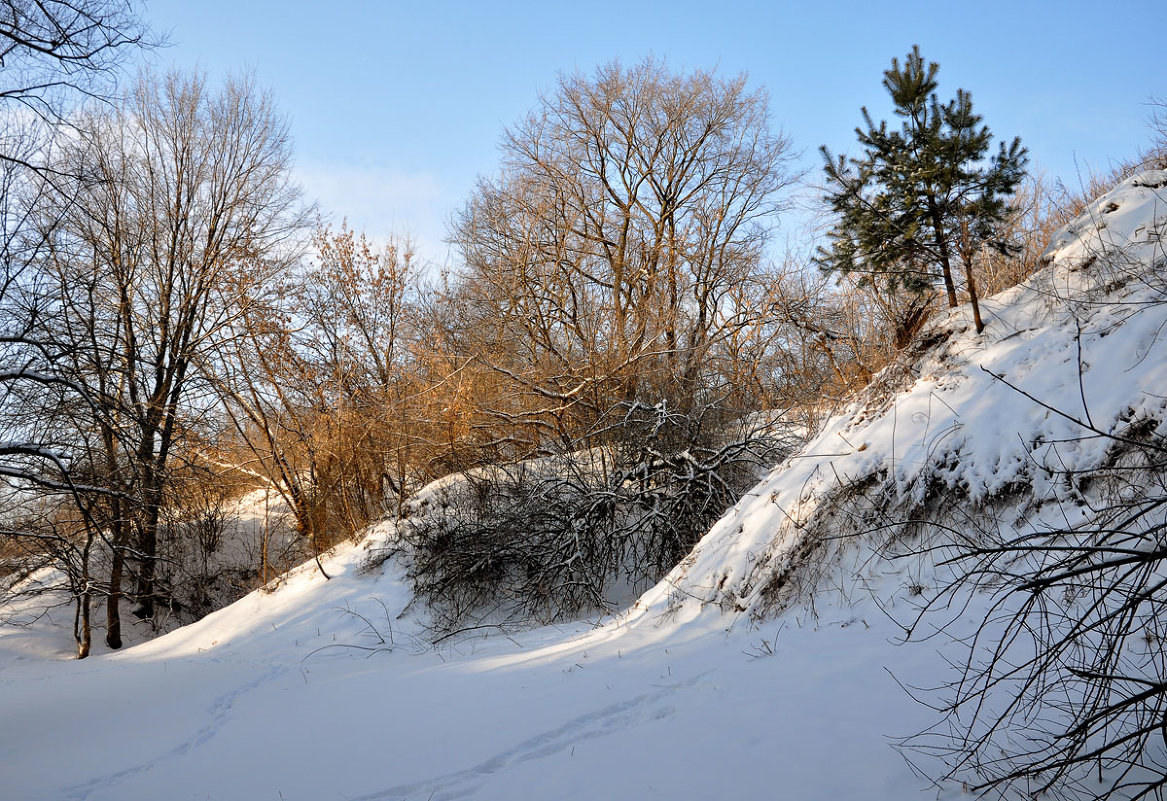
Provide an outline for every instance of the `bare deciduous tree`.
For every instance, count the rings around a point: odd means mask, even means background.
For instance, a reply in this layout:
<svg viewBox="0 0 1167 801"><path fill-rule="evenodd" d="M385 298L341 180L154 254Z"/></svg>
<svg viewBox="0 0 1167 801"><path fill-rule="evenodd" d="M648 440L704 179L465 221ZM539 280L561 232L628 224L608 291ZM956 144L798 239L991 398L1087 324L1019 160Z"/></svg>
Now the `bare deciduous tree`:
<svg viewBox="0 0 1167 801"><path fill-rule="evenodd" d="M57 156L60 178L41 207L50 252L41 267L43 282L36 300L45 310L38 331L39 340L62 345L53 373L81 390L87 403L74 403L53 421L74 436L68 458L108 494L93 510L95 527L109 539L112 558L107 587L107 644L121 646L120 603L126 569L132 570L139 615L150 618L161 595L155 581L159 528L169 469L186 431L213 402L208 379L219 367L218 357L234 330L252 286L277 276L287 263L281 254L302 226L298 189L289 180L291 151L285 124L269 100L247 80L230 80L218 92L209 92L203 77L172 74L159 78L144 75L123 107L95 113Z"/></svg>
<svg viewBox="0 0 1167 801"><path fill-rule="evenodd" d="M35 154L24 151L29 132L23 121L28 119L55 124L64 122L78 98L93 97L107 99L120 67L130 53L159 42L141 21L136 0L3 0L0 4L0 94L0 159L46 174L47 165Z"/></svg>
<svg viewBox="0 0 1167 801"><path fill-rule="evenodd" d="M793 181L788 140L770 131L766 95L748 90L743 76L726 81L707 72L675 75L651 60L628 70L615 63L599 69L594 76L566 75L533 113L504 134L502 172L496 180L483 180L454 224L453 237L466 265L461 301L474 308L478 352L483 361L510 380L516 404L500 411L510 421L544 429L534 439L572 442L620 402L669 400L675 408L690 409L711 386L727 387L717 352L765 312L758 299L768 277L763 270L763 250L781 204L781 191Z"/></svg>
<svg viewBox="0 0 1167 801"><path fill-rule="evenodd" d="M6 0L0 4L0 188L0 434L0 473L6 486L0 499L4 550L49 557L64 571L77 612L75 630L79 657L88 655L90 601L93 589L90 561L94 532L89 520L90 505L81 494L97 489L74 476L49 420L51 413L36 415L32 410L58 408L69 398L84 403L84 394L50 369L62 354L61 344L39 340L36 329L44 309L25 302L37 290L34 266L43 256L44 238L31 216L49 186L68 178L52 160L52 140L73 123L71 113L85 98L108 98L121 64L132 52L156 42L139 17L137 3L127 0ZM76 516L37 502L30 496L43 492L58 494L72 502Z"/></svg>
<svg viewBox="0 0 1167 801"><path fill-rule="evenodd" d="M480 505L481 515L445 529L445 521L413 527L420 568L416 576L424 591L467 576L486 537L496 543L495 573L470 570L470 580L488 579L479 589L517 587L526 614L563 614L598 601L616 576L638 586L677 562L716 516L731 504L755 465L773 455L772 429L748 418L772 399L769 355L777 332L771 316L775 275L766 268L766 247L793 176L789 142L770 128L767 96L748 89L744 76L726 80L706 71L675 75L658 62L647 61L630 68L611 63L590 75L565 75L529 115L503 134L501 174L481 181L453 225L452 238L462 257L462 269L438 304L450 383L472 388L456 407L472 446L466 466L496 464L483 475L499 477L496 502ZM496 467L535 456L551 457L566 472L551 478L517 468ZM563 525L554 524L543 512L563 509Z"/></svg>

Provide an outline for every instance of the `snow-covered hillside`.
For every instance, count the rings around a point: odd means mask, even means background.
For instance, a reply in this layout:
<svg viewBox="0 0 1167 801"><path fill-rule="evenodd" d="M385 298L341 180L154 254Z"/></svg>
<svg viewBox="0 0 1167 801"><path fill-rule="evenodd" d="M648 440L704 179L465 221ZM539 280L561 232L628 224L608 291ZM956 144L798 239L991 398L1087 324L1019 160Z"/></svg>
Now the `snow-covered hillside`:
<svg viewBox="0 0 1167 801"><path fill-rule="evenodd" d="M950 641L903 642L904 630L933 576L921 560L878 558L886 534L879 522L897 514L942 515L957 508L990 510L998 525L1032 525L1046 513L1068 514L1077 491L1065 471L1100 466L1109 455L1107 439L1086 437L1068 417L1088 419L1101 430L1167 432L1167 279L1161 237L1167 234L1167 172L1128 180L1057 237L1047 253L1050 266L1027 284L983 302L988 329L976 336L964 309L934 321L919 345L730 511L677 569L627 611L613 618L504 636L471 632L430 647L425 618L393 561L369 571L367 556L394 533L389 523L375 528L364 543L340 548L326 559L330 582L308 563L272 592L259 592L178 631L132 648L72 662L68 632L53 640L48 622L0 631L0 793L6 799L583 799L890 799L967 797L958 785L930 786L892 747L892 738L917 733L936 718L902 689L943 683Z"/></svg>
<svg viewBox="0 0 1167 801"><path fill-rule="evenodd" d="M651 604L694 598L740 612L762 613L799 596L788 596L791 569L801 567L823 538L861 534L891 518L904 520L963 505L971 509L998 508L1006 525L1024 523L1050 501L1071 500L1075 490L1066 477L1102 466L1115 443L1086 430L1076 419L1111 434L1146 427L1162 436L1167 428L1167 172L1155 171L1128 179L1097 201L1076 221L1057 233L1041 260L1049 266L1027 282L982 302L987 329L976 335L968 307L958 308L929 324L915 346L884 371L851 407L828 421L821 433L761 483L703 539L687 562L672 573L647 600Z"/></svg>

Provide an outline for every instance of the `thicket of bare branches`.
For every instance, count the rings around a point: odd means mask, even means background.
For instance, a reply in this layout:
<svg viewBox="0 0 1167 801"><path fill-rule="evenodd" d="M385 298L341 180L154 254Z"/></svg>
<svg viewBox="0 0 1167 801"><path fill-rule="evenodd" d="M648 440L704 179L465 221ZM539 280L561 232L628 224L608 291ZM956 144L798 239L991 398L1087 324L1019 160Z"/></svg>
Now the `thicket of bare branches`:
<svg viewBox="0 0 1167 801"><path fill-rule="evenodd" d="M5 0L0 3L0 121L0 160L49 178L56 168L45 163L41 150L48 145L60 125L68 128L70 111L87 98L111 99L121 67L139 50L159 44L159 40L143 22L137 0Z"/></svg>
<svg viewBox="0 0 1167 801"><path fill-rule="evenodd" d="M630 407L623 422L625 437L615 444L515 463L488 466L469 471L427 497L400 529L416 591L429 602L439 628L448 633L467 626L570 619L584 612L617 609L677 564L691 549L694 543L757 479L760 472L793 450L798 439L781 420L759 417L720 432L716 445L693 445L693 433L682 430L695 423L689 416L658 407Z"/></svg>
<svg viewBox="0 0 1167 801"><path fill-rule="evenodd" d="M316 554L364 528L371 520L397 515L402 504L424 476L426 442L417 413L420 371L411 363L417 343L417 273L409 243L395 240L381 247L347 229L319 228L312 238L312 263L283 279L279 291L247 308L230 366L220 375L219 386L236 435L243 447L234 454L253 466L287 503L295 518L297 527Z"/></svg>
<svg viewBox="0 0 1167 801"><path fill-rule="evenodd" d="M964 607L967 592L986 589L992 593L990 606L972 636L960 633L967 655L955 665L958 675L941 692L937 706L945 716L935 727L904 742L908 749L938 757L948 765L947 777L961 780L974 792L1081 798L1161 798L1167 785L1167 650L1163 645L1167 608L1167 447L1153 419L1128 418L1112 431L1096 427L1092 421L1048 406L1050 413L1072 419L1086 436L1109 442L1108 462L1093 472L1062 475L1086 505L1066 513L1067 522L1085 513L1085 522L1058 528L1038 528L1005 536L998 531L949 529L943 537L950 541L935 551L957 576L925 608L923 616L942 617ZM1063 472L1053 457L1044 466L1053 476Z"/></svg>

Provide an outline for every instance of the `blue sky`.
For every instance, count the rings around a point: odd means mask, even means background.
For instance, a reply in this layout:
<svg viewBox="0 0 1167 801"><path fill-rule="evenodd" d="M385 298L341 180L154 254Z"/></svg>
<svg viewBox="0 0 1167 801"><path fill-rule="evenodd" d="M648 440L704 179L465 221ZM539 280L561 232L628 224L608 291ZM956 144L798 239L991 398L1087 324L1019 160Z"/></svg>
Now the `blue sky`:
<svg viewBox="0 0 1167 801"><path fill-rule="evenodd" d="M441 260L445 221L471 191L476 176L496 170L498 136L554 84L558 72L588 71L613 58L630 64L652 54L676 69L715 68L727 76L748 72L751 84L769 91L774 125L789 134L808 168L818 171L818 145L847 152L865 104L878 119L889 114L880 80L892 57L902 57L917 43L927 59L939 62L942 98L964 87L997 137L1021 136L1035 166L1074 185L1080 174L1131 154L1146 140L1150 96L1167 97L1162 31L1167 30L1167 3L1116 0L1112 2L866 2L651 2L594 0L588 3L335 1L327 3L265 0L149 0L147 14L156 29L168 32L172 45L154 56L161 66L200 67L214 77L251 69L290 119L302 184L335 216L375 236L410 233L430 259Z"/></svg>

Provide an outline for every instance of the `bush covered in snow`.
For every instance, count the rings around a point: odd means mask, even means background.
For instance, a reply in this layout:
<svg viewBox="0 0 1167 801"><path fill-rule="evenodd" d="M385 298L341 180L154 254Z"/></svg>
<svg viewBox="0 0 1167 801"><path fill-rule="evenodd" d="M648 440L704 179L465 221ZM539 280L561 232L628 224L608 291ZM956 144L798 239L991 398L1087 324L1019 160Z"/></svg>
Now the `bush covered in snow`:
<svg viewBox="0 0 1167 801"><path fill-rule="evenodd" d="M700 421L660 406L634 406L627 411L622 439L614 446L475 470L441 482L421 494L413 516L400 528L417 593L431 604L451 629L484 615L508 622L566 620L585 611L612 609L626 604L678 563L712 524L756 481L762 469L791 450L801 432L782 421L768 421L764 416L709 432L702 431Z"/></svg>

